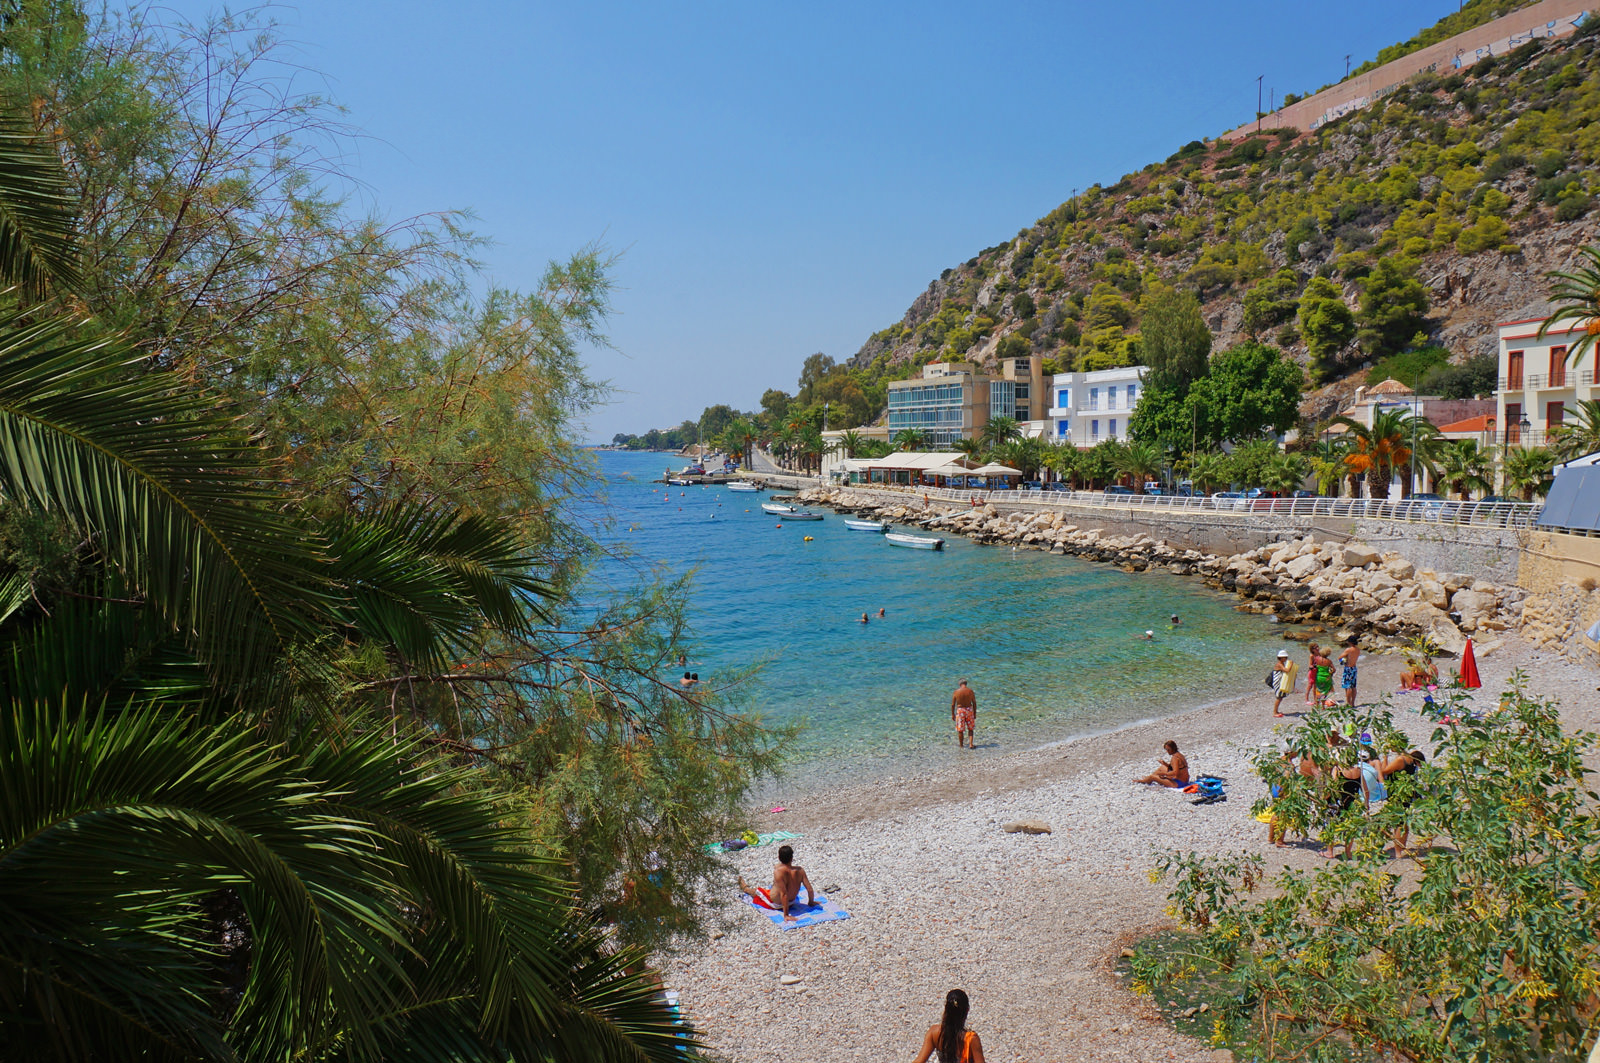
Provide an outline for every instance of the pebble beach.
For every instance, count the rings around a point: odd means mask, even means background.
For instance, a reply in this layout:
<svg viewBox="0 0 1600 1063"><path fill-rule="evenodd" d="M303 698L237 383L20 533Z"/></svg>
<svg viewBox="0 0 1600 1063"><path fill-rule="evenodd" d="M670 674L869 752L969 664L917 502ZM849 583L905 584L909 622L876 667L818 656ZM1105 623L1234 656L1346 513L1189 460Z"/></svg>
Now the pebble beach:
<svg viewBox="0 0 1600 1063"><path fill-rule="evenodd" d="M715 936L659 958L665 981L710 1045L711 1058L737 1063L787 1059L912 1060L948 989L962 987L972 999L971 1019L989 1060L1044 1061L1224 1060L1232 1056L1172 1031L1147 1002L1122 988L1114 969L1122 949L1143 933L1166 925L1164 887L1149 881L1156 851L1265 852L1269 871L1321 862L1310 843L1275 850L1249 809L1261 791L1245 752L1275 738L1271 708L1266 691L1153 721L1040 748L972 758L968 764L836 788L776 790L787 812L754 816L755 830L796 832L796 862L852 914L850 919L782 932L741 901L734 878L770 885L776 845L727 856L727 892L705 899ZM1513 670L1522 669L1531 693L1557 700L1571 726L1593 728L1600 720L1600 671L1511 638L1479 663L1485 702L1506 687ZM1130 782L1150 771L1168 737L1178 742L1195 772L1227 778L1228 802L1196 806L1192 796ZM1395 689L1400 657L1368 655L1363 662L1363 702ZM1418 695L1390 693L1397 723L1421 743L1434 727L1418 713ZM1005 833L1001 824L1024 818L1049 824L1050 834ZM1284 704L1286 713L1302 708L1297 696ZM978 740L984 740L981 689Z"/></svg>

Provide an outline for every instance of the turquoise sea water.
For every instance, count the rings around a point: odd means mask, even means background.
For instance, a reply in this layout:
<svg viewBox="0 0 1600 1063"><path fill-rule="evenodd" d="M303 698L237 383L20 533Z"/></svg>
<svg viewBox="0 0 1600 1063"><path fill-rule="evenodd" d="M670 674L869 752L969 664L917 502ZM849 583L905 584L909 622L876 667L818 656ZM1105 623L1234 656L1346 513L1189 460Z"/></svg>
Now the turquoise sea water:
<svg viewBox="0 0 1600 1063"><path fill-rule="evenodd" d="M658 565L675 574L692 569L690 668L706 682L752 663L766 662L752 689L754 708L775 720L806 719L794 767L809 774L853 776L957 756L947 707L957 679L968 678L979 697L979 755L1102 731L1257 689L1282 642L1264 617L1234 611L1235 598L1165 572L1132 573L1035 551L978 546L950 534L941 553L893 548L876 535L849 531L831 511L823 522L784 523L759 511L766 494L732 493L721 487L667 487L648 482L682 461L662 454L600 452L614 525L601 537L629 556L603 563L600 578L619 587Z"/></svg>

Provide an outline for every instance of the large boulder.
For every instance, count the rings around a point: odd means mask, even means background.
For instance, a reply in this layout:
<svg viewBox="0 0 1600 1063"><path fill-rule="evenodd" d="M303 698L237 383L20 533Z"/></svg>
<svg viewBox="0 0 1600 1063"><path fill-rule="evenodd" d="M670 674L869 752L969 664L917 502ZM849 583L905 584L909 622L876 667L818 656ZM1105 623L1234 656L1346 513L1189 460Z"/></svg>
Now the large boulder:
<svg viewBox="0 0 1600 1063"><path fill-rule="evenodd" d="M1383 569L1397 580L1403 581L1411 578L1415 573L1415 566L1409 561L1404 558L1397 557L1384 562Z"/></svg>
<svg viewBox="0 0 1600 1063"><path fill-rule="evenodd" d="M1442 610L1448 608L1450 604L1450 594L1442 583L1431 580L1426 580L1417 585L1421 599Z"/></svg>
<svg viewBox="0 0 1600 1063"><path fill-rule="evenodd" d="M1284 571L1292 578L1298 581L1304 581L1321 569L1321 564L1313 553L1313 555L1301 555L1288 562Z"/></svg>
<svg viewBox="0 0 1600 1063"><path fill-rule="evenodd" d="M1362 544L1347 544L1344 549L1342 559L1345 565L1352 568L1360 568L1380 562L1380 553Z"/></svg>

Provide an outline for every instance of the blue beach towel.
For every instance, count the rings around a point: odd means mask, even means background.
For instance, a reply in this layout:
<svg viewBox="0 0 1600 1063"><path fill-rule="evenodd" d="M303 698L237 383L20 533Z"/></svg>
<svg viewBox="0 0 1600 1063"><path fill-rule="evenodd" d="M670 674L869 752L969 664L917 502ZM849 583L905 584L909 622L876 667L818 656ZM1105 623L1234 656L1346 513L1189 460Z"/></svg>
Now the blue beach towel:
<svg viewBox="0 0 1600 1063"><path fill-rule="evenodd" d="M842 908L831 897L823 896L817 904L808 907L801 901L797 900L790 905L790 913L796 921L790 923L785 923L783 916L775 910L758 905L746 895L746 902L781 930L790 930L814 925L820 923L847 919L851 918L850 914Z"/></svg>

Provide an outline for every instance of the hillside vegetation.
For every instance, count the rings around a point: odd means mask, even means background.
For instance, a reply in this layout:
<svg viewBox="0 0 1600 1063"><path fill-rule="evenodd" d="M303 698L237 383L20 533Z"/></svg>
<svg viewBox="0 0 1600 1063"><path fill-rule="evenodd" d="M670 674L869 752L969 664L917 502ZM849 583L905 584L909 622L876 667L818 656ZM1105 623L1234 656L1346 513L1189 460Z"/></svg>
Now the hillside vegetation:
<svg viewBox="0 0 1600 1063"><path fill-rule="evenodd" d="M1311 133L1271 129L1236 144L1191 141L1165 160L1078 195L1010 238L941 273L896 322L870 336L854 357L838 366L821 354L808 358L796 395L770 389L754 421L817 419L827 401L832 428L868 423L881 417L887 381L912 375L930 361L958 358L990 365L1000 357L1040 353L1049 372L1142 363L1140 323L1153 296L1171 286L1196 293L1219 350L1251 338L1279 347L1307 368L1315 384L1301 411L1310 424L1336 411L1372 367L1456 396L1492 389L1495 322L1544 314L1545 272L1570 266L1577 248L1593 238L1600 153L1600 19L1570 39L1535 42L1447 77L1422 74L1368 108Z"/></svg>

